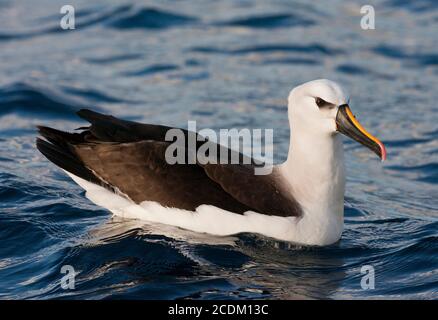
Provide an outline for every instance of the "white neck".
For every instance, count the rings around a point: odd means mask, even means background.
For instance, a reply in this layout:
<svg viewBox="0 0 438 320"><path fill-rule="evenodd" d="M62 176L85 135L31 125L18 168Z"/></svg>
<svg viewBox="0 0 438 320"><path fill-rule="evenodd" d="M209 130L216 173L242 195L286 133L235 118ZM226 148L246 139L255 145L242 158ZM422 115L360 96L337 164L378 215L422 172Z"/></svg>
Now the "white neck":
<svg viewBox="0 0 438 320"><path fill-rule="evenodd" d="M291 120L291 137L288 158L286 162L279 167L281 174L288 183L294 198L298 201L303 209L303 218L299 220L295 232L301 242L303 237L314 237L306 241L310 243L333 243L340 238L343 228L344 195L345 189L345 177L344 160L342 140L339 135L334 136L330 134L309 128L297 121Z"/></svg>

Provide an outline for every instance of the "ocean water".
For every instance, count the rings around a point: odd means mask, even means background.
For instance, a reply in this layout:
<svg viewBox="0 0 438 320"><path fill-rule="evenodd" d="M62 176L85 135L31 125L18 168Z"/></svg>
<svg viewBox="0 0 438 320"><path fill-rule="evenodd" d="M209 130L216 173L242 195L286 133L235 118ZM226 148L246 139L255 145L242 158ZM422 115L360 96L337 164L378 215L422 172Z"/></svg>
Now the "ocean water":
<svg viewBox="0 0 438 320"><path fill-rule="evenodd" d="M65 1L50 0L24 1L0 0L0 298L5 299L298 299L436 299L438 295L438 39L436 33L438 22L438 3L432 0L410 1L398 0L368 1L375 9L375 30L361 30L360 1L251 1L247 0L125 1L69 1L76 13L76 30L62 30L59 25L62 16L59 12ZM347 174L344 235L338 243L324 248L299 247L252 234L221 238L193 233L171 227L119 220L84 197L84 191L35 149L35 125L42 124L70 130L85 125L73 112L86 107L132 120L185 127L188 120L196 120L199 128L274 128L275 161L284 161L288 149L289 129L286 114L286 97L293 86L318 78L327 78L341 82L351 93L350 106L364 125L384 142L388 151L388 160L382 164L370 151L351 141L345 141ZM64 290L61 285L63 265L72 265L76 272L75 290ZM362 266L373 266L375 275L375 288L367 290L361 288Z"/></svg>

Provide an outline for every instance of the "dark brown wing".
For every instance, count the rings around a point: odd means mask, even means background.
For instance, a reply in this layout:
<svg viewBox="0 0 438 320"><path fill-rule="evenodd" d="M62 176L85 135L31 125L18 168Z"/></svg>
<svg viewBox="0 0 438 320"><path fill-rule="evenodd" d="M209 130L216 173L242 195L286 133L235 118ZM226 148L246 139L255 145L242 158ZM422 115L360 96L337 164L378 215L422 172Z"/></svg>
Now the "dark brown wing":
<svg viewBox="0 0 438 320"><path fill-rule="evenodd" d="M73 146L75 152L87 168L91 169L97 176L108 184L115 187L138 204L143 201L155 201L167 207L174 207L193 211L200 205L204 204L213 205L239 214L252 209L238 201L223 190L219 184L209 179L202 168L197 165L169 165L165 159L165 151L169 143L148 140L128 143L113 143L81 144Z"/></svg>
<svg viewBox="0 0 438 320"><path fill-rule="evenodd" d="M203 166L208 176L214 181L220 184L225 191L238 201L250 207L254 211L269 215L282 216L300 216L302 212L300 205L291 195L292 194L275 169L271 174L265 175L256 175L254 171L254 166L250 165L234 165L208 164Z"/></svg>
<svg viewBox="0 0 438 320"><path fill-rule="evenodd" d="M165 136L170 127L145 124L122 120L88 110L82 110L77 113L92 124L79 133L69 133L46 127L39 127L40 134L47 140L37 139L37 147L47 158L62 168L89 181L99 184L111 190L117 189L135 202L155 201L165 206L191 210L203 204L213 205L232 212L241 213L250 210L269 215L286 216L298 216L302 213L300 206L291 196L281 178L274 172L269 175L254 175L254 162L250 158L252 165L190 164L169 165L165 159L165 151L171 142L165 141ZM197 149L205 142L198 142L195 149ZM245 158L242 154L238 154L241 162ZM235 151L229 151L229 157ZM183 130L187 136L187 131Z"/></svg>

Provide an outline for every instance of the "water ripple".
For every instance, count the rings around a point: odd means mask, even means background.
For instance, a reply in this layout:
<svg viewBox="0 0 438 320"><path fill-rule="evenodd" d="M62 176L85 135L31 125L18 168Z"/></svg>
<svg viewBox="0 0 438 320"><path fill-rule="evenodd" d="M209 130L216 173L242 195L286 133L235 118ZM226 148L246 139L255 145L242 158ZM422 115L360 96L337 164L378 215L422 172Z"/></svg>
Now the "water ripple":
<svg viewBox="0 0 438 320"><path fill-rule="evenodd" d="M266 45L261 45L238 48L229 49L225 48L205 47L195 47L189 50L192 52L196 52L210 54L228 54L233 55L238 54L261 53L284 52L288 52L303 53L313 54L334 55L342 53L342 50L328 47L324 45L318 44L300 45L278 44L268 44Z"/></svg>
<svg viewBox="0 0 438 320"><path fill-rule="evenodd" d="M17 113L29 116L42 115L56 117L70 117L74 116L74 112L85 106L73 99L67 99L58 93L48 88L43 88L25 83L16 83L11 85L0 88L0 116L12 113Z"/></svg>
<svg viewBox="0 0 438 320"><path fill-rule="evenodd" d="M130 76L139 76L150 75L158 73L162 73L168 71L172 71L177 70L180 68L176 65L170 64L158 64L156 65L148 66L144 68L124 73L125 75Z"/></svg>
<svg viewBox="0 0 438 320"><path fill-rule="evenodd" d="M109 22L109 25L114 28L121 29L135 29L139 28L150 29L160 29L184 25L197 21L196 18L164 11L152 8L139 8L141 9L132 10L121 16L113 19Z"/></svg>
<svg viewBox="0 0 438 320"><path fill-rule="evenodd" d="M372 50L378 54L389 58L393 58L403 60L408 64L406 65L415 66L434 66L438 65L438 54L432 53L423 53L419 52L415 53L408 53L407 51L400 47L391 46L387 45L379 45Z"/></svg>
<svg viewBox="0 0 438 320"><path fill-rule="evenodd" d="M250 17L246 17L218 23L218 25L225 26L239 26L253 28L269 28L267 29L276 28L302 26L307 27L315 24L315 21L304 17L292 14L272 14L268 15L256 16Z"/></svg>

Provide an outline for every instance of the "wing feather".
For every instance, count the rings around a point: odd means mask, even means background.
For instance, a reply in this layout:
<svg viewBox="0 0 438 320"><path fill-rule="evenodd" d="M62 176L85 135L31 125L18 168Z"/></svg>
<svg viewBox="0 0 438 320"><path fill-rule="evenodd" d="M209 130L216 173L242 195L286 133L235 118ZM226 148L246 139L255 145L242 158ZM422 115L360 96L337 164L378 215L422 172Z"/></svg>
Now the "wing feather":
<svg viewBox="0 0 438 320"><path fill-rule="evenodd" d="M40 133L46 138L47 142L39 140L38 147L49 159L59 166L92 181L110 189L115 188L137 203L144 201L155 201L165 206L194 210L201 204L213 205L237 213L243 213L250 210L269 215L284 216L301 216L301 208L275 169L270 175L256 175L254 170L256 165L254 161L238 152L239 160L248 164L169 164L165 158L166 148L172 143L165 140L166 131L173 128L167 126L144 124L118 119L114 117L83 109L77 114L91 123L91 127L83 128L81 133L69 133L46 127L40 127ZM237 151L228 150L229 160ZM206 141L197 141L196 150L200 147ZM187 140L188 130L182 130ZM186 147L186 152L197 152ZM223 152L224 146L216 145Z"/></svg>

